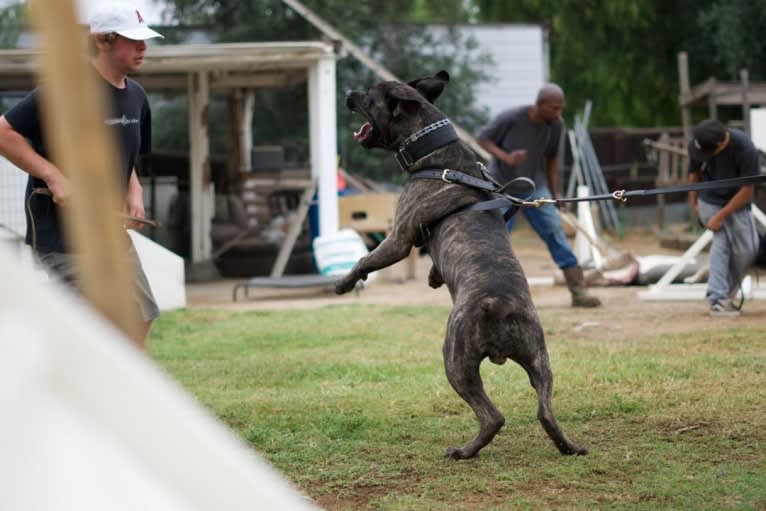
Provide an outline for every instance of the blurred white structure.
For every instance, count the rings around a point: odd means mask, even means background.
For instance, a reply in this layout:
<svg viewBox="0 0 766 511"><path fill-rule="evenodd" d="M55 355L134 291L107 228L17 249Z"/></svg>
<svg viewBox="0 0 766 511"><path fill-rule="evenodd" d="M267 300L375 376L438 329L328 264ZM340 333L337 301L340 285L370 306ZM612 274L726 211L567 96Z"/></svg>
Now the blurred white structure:
<svg viewBox="0 0 766 511"><path fill-rule="evenodd" d="M144 271L160 310L171 310L186 307L185 265L183 258L141 234L135 231L128 231L140 260Z"/></svg>
<svg viewBox="0 0 766 511"><path fill-rule="evenodd" d="M288 482L119 333L77 299L54 284L34 284L33 274L21 267L5 249L0 249L0 278L4 283L0 298L0 483L0 510L48 511L223 510L317 510L316 506L290 486Z"/></svg>

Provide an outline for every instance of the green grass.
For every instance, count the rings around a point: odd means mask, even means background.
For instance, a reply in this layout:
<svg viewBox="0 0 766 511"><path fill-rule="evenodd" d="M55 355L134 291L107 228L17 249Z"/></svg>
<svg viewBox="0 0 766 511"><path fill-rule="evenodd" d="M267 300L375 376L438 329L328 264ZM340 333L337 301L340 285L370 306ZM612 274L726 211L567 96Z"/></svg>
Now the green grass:
<svg viewBox="0 0 766 511"><path fill-rule="evenodd" d="M730 327L660 337L593 339L574 336L553 312L541 311L555 378L554 407L561 426L570 438L590 448L588 457L561 457L537 422L535 396L522 369L512 362L500 367L488 363L481 367L487 392L506 417L506 426L477 459L458 462L443 458L445 447L466 443L477 431L473 414L447 383L440 357L447 307L330 306L321 309L263 312L183 311L163 315L153 329L150 351L154 359L306 493L328 509L436 510L599 509L687 509L691 510L766 509L766 343L763 330Z"/></svg>

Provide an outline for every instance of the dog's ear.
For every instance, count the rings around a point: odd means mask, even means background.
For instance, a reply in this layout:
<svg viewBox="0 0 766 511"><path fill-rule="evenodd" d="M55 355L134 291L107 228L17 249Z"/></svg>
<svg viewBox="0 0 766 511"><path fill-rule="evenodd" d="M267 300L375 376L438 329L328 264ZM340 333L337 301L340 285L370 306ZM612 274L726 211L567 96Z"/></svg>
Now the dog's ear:
<svg viewBox="0 0 766 511"><path fill-rule="evenodd" d="M441 70L435 76L421 78L411 81L408 84L415 89L430 102L432 103L440 96L449 80L449 75L446 70Z"/></svg>
<svg viewBox="0 0 766 511"><path fill-rule="evenodd" d="M388 109L391 113L393 118L397 118L403 115L414 116L421 107L420 102L414 99L406 98L406 97L390 94L386 96L386 104Z"/></svg>

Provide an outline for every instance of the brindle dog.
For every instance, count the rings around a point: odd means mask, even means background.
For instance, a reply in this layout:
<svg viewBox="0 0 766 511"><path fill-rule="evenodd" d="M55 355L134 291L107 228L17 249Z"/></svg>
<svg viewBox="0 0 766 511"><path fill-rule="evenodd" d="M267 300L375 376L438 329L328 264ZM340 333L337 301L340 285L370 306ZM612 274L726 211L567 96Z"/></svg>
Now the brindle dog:
<svg viewBox="0 0 766 511"><path fill-rule="evenodd" d="M433 263L428 284L435 289L446 282L454 305L448 321L443 353L447 378L454 389L472 408L479 421L479 434L468 445L448 449L446 455L455 459L471 458L490 442L506 420L485 394L479 366L487 356L494 364L503 364L509 357L525 369L538 397L538 417L543 427L563 455L586 455L588 450L569 441L556 422L551 406L552 376L542 328L532 302L524 273L512 250L502 216L498 211L471 211L464 208L488 198L482 191L462 185L429 179L411 179L405 186L398 202L391 234L376 248L357 263L347 276L336 283L336 293L341 294L352 290L359 279L365 280L368 274L404 259L414 247L426 241ZM363 116L367 121L354 136L366 148L381 148L395 152L407 137L430 124L447 117L431 103L441 94L450 76L442 70L437 75L413 81L408 84L392 81L378 83L364 92L351 92L345 102L349 109ZM454 169L481 179L481 168L473 152L458 140L438 149L412 165L409 172L427 168ZM428 232L428 240L423 239L423 232Z"/></svg>

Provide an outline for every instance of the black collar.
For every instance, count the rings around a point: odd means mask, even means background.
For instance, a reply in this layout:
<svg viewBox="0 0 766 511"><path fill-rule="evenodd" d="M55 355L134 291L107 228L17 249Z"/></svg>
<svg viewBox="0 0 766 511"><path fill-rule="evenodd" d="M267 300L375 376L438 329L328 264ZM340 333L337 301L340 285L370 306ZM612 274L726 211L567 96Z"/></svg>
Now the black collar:
<svg viewBox="0 0 766 511"><path fill-rule="evenodd" d="M398 150L394 155L395 159L403 170L407 171L412 164L441 147L457 140L458 138L456 131L448 119L444 118L425 127L408 137L400 146Z"/></svg>

